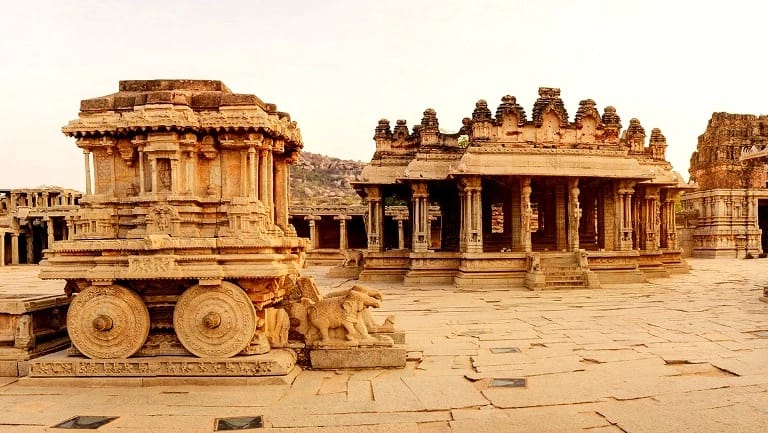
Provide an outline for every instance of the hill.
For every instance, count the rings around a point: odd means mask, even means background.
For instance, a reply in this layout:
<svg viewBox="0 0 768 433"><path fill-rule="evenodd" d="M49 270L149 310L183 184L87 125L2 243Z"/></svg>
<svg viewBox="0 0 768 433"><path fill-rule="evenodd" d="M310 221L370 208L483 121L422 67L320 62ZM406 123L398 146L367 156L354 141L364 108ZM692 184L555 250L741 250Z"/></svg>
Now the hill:
<svg viewBox="0 0 768 433"><path fill-rule="evenodd" d="M291 181L290 185L291 205L301 205L305 206L329 204L352 205L358 205L362 203L361 199L351 186L350 182L358 179L361 172L366 163L358 161L345 160L307 152L301 152L298 161L291 168Z"/></svg>

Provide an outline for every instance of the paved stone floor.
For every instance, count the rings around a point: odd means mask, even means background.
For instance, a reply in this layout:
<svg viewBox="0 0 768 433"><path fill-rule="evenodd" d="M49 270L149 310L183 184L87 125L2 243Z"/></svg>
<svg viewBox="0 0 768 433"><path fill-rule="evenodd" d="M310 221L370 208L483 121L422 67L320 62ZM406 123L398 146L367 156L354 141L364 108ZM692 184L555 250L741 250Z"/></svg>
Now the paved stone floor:
<svg viewBox="0 0 768 433"><path fill-rule="evenodd" d="M245 431L442 433L447 432L632 432L768 432L768 304L758 301L764 285L768 284L768 260L691 260L692 273L640 284L613 286L598 290L534 292L522 291L459 290L448 287L374 285L384 290L386 301L376 317L396 314L398 327L407 332L410 362L401 370L302 371L290 385L91 386L78 386L76 381L42 386L24 379L0 378L0 432L64 431L50 427L75 415L117 416L116 420L97 429L104 432L211 432L218 417L263 415L264 427ZM62 285L36 281L35 267L7 267L0 270L0 293L57 291ZM328 268L308 268L324 289L349 286L351 282L322 277ZM493 379L527 379L523 387L492 387Z"/></svg>

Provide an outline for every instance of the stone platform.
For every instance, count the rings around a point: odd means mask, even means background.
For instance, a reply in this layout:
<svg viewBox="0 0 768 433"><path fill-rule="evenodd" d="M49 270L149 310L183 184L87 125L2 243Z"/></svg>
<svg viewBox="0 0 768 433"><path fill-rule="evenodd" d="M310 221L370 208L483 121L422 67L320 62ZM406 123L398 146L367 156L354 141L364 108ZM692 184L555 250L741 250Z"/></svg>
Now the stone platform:
<svg viewBox="0 0 768 433"><path fill-rule="evenodd" d="M27 374L29 360L62 349L69 345L69 339L66 333L66 312L70 299L63 294L57 295L50 295L28 292L14 294L0 293L0 376L23 376Z"/></svg>
<svg viewBox="0 0 768 433"><path fill-rule="evenodd" d="M174 433L211 432L218 417L263 416L264 431L290 433L455 433L508 432L565 433L678 432L717 433L724 432L763 433L768 431L768 415L765 402L768 396L768 304L758 301L768 280L768 259L689 260L693 271L650 282L571 291L460 290L451 286L429 287L379 283L386 302L372 313L376 322L395 314L397 327L408 332L406 368L375 369L295 370L288 376L240 377L50 377L0 378L0 431L31 433L57 431L51 427L75 416L110 416L119 418L97 431L133 433L156 431ZM338 290L355 283L326 278L328 267L310 267L303 271L316 276L318 286ZM38 283L32 268L24 281L13 284L21 292ZM525 387L503 386L517 381L493 379L526 379ZM6 270L0 269L0 287L8 281Z"/></svg>
<svg viewBox="0 0 768 433"><path fill-rule="evenodd" d="M406 358L407 350L402 347L371 347L349 348L341 350L335 349L314 349L310 351L310 358L312 367L316 369L361 368L402 368L406 366Z"/></svg>
<svg viewBox="0 0 768 433"><path fill-rule="evenodd" d="M296 353L289 349L273 349L268 354L225 358L199 358L191 356L171 356L137 357L122 359L92 359L67 355L66 350L38 358L30 362L29 377L156 377L160 376L173 377L251 377L288 375L296 365Z"/></svg>

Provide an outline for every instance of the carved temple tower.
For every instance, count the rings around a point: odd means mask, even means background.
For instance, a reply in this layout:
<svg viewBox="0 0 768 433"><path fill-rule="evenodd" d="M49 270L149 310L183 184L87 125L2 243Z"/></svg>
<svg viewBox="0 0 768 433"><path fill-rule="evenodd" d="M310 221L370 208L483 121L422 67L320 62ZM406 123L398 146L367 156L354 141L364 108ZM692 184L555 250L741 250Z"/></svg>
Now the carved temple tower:
<svg viewBox="0 0 768 433"><path fill-rule="evenodd" d="M696 225L690 229L692 238L691 255L698 257L743 257L747 255L757 255L768 251L768 180L766 158L747 158L740 160L742 153L762 150L768 143L768 115L733 114L720 112L713 114L704 133L699 136L696 150L691 156L689 173L692 181L697 183L699 189L684 194L682 198L683 213Z"/></svg>

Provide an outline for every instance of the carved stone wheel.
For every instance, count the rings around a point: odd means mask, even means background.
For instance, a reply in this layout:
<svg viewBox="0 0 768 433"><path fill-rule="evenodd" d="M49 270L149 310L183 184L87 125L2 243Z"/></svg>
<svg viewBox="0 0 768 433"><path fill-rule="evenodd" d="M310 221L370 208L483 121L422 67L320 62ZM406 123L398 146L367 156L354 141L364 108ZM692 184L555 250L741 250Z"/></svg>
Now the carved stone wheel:
<svg viewBox="0 0 768 433"><path fill-rule="evenodd" d="M67 327L70 338L77 349L90 358L108 359L126 358L134 354L142 347L148 336L150 325L150 319L147 307L136 293L119 285L109 286L90 286L75 296L70 305L67 316Z"/></svg>
<svg viewBox="0 0 768 433"><path fill-rule="evenodd" d="M256 312L252 303L245 292L235 284L225 281L219 286L203 286L195 285L187 289L179 298L175 306L173 321L176 335L187 350L198 357L231 357L242 351L250 342L254 334L257 320Z"/></svg>

